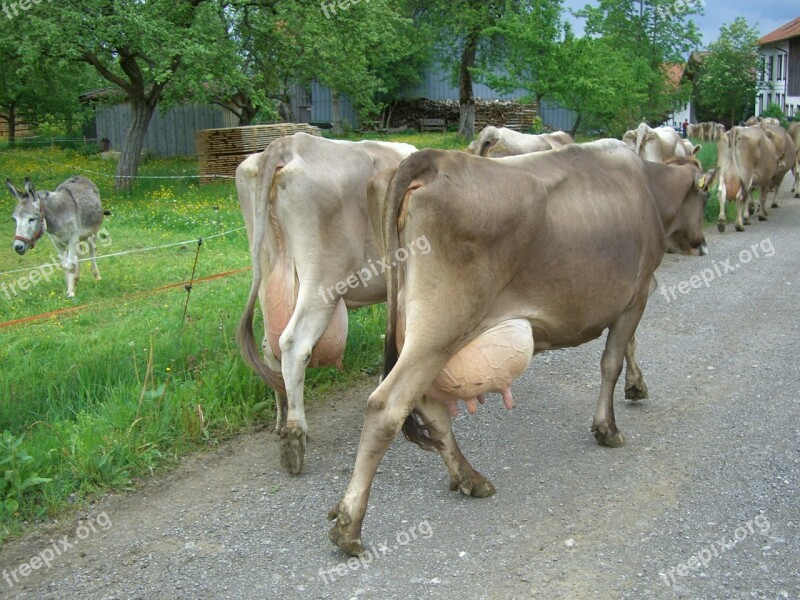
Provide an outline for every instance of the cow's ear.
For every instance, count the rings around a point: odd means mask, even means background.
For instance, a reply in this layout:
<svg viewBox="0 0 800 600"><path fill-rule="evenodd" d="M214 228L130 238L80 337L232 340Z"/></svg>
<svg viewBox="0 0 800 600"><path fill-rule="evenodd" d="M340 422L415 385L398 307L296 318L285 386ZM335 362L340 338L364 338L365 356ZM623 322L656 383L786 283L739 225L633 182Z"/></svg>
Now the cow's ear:
<svg viewBox="0 0 800 600"><path fill-rule="evenodd" d="M18 200L20 199L20 195L18 191L14 186L10 179L8 177L6 180L6 186L12 196L13 197Z"/></svg>
<svg viewBox="0 0 800 600"><path fill-rule="evenodd" d="M716 174L716 169L711 169L710 171L706 172L696 175L695 179L695 183L697 187L700 191L707 191L709 188Z"/></svg>
<svg viewBox="0 0 800 600"><path fill-rule="evenodd" d="M35 191L34 186L32 182L29 177L25 177L25 181L24 188L27 193L35 197Z"/></svg>
<svg viewBox="0 0 800 600"><path fill-rule="evenodd" d="M693 156L697 155L702 148L702 145L698 144L698 145L693 146L692 153Z"/></svg>

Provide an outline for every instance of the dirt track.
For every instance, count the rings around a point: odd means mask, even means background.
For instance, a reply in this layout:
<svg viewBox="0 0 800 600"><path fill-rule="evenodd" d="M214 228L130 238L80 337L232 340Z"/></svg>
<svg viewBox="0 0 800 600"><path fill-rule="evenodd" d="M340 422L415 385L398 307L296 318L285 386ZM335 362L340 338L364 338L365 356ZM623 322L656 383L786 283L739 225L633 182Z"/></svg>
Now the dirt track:
<svg viewBox="0 0 800 600"><path fill-rule="evenodd" d="M369 563L351 563L328 542L326 514L343 493L353 462L362 420L362 407L374 381L309 409L311 435L304 473L293 478L279 467L277 438L268 430L241 437L211 454L190 459L169 477L148 483L137 493L106 498L89 511L90 523L71 520L0 549L0 568L15 572L20 583L0 578L0 596L16 598L237 598L438 598L579 598L800 598L800 401L798 397L800 338L800 200L788 200L788 176L781 202L768 223L755 223L744 233L707 231L711 255L700 259L667 255L657 275L661 288L652 296L639 329L638 354L650 392L649 400L635 404L624 401L621 384L616 387L617 420L629 443L619 450L596 446L589 430L598 390L601 340L580 348L539 355L513 388L517 407L507 412L496 397L473 416L460 415L454 427L464 454L498 487L496 496L479 501L448 490L446 471L437 457L398 439L385 457L373 487L363 540L376 554ZM24 578L19 568L51 548L62 553ZM709 284L691 288L691 276L715 272Z"/></svg>

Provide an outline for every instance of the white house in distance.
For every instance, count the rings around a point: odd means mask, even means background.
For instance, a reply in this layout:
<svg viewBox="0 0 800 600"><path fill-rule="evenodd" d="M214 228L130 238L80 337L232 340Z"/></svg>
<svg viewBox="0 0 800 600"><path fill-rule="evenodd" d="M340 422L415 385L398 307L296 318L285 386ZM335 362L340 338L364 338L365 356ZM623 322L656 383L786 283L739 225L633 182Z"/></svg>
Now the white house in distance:
<svg viewBox="0 0 800 600"><path fill-rule="evenodd" d="M676 105L661 126L669 126L680 129L684 120L694 124L696 121L692 104L690 99L684 103L680 103ZM671 63L664 66L667 73L670 84L676 88L680 86L683 78L686 73L687 63Z"/></svg>
<svg viewBox="0 0 800 600"><path fill-rule="evenodd" d="M762 87L756 99L755 114L759 115L772 103L779 105L787 117L800 116L800 16L764 36L758 41L759 51L764 59L764 67L760 75Z"/></svg>

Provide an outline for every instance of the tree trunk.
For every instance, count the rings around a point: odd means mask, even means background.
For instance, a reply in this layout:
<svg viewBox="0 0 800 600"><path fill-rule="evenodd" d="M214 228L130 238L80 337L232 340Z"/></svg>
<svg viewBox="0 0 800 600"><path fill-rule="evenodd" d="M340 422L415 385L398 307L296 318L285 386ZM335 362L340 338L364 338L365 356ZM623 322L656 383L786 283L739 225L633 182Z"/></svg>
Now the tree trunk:
<svg viewBox="0 0 800 600"><path fill-rule="evenodd" d="M125 140L116 172L115 191L130 191L134 186L136 174L137 176L145 136L151 119L156 107L143 99L130 99L131 107L131 122Z"/></svg>
<svg viewBox="0 0 800 600"><path fill-rule="evenodd" d="M459 105L460 115L458 135L469 141L473 139L475 132L475 106L473 94L472 76L470 70L475 64L479 35L478 31L471 31L468 37L461 56L459 76Z"/></svg>
<svg viewBox="0 0 800 600"><path fill-rule="evenodd" d="M572 128L570 132L571 137L574 139L580 125L582 117L582 114L578 111L576 119L573 124Z"/></svg>
<svg viewBox="0 0 800 600"><path fill-rule="evenodd" d="M332 113L331 117L332 125L331 133L335 135L341 135L343 132L340 113L340 97L338 92L332 91Z"/></svg>
<svg viewBox="0 0 800 600"><path fill-rule="evenodd" d="M8 127L8 141L9 145L15 145L16 137L16 111L15 102L9 102L7 119Z"/></svg>

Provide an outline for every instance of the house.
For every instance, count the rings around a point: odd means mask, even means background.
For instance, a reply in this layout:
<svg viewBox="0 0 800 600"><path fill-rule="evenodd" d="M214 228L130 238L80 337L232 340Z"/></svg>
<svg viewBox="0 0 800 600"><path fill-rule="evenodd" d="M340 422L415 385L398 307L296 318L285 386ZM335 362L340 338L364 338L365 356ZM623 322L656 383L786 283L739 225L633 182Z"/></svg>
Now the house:
<svg viewBox="0 0 800 600"><path fill-rule="evenodd" d="M686 101L677 103L673 108L673 110L662 124L664 126L669 126L680 129L684 121L691 123L697 123L692 103L691 98ZM684 78L688 78L687 69L687 63L670 63L663 66L667 74L669 83L672 87L676 88L680 87Z"/></svg>
<svg viewBox="0 0 800 600"><path fill-rule="evenodd" d="M769 33L758 40L759 52L763 58L763 68L760 75L761 88L756 99L755 114L759 115L772 103L779 105L787 117L794 117L800 115L800 16Z"/></svg>

